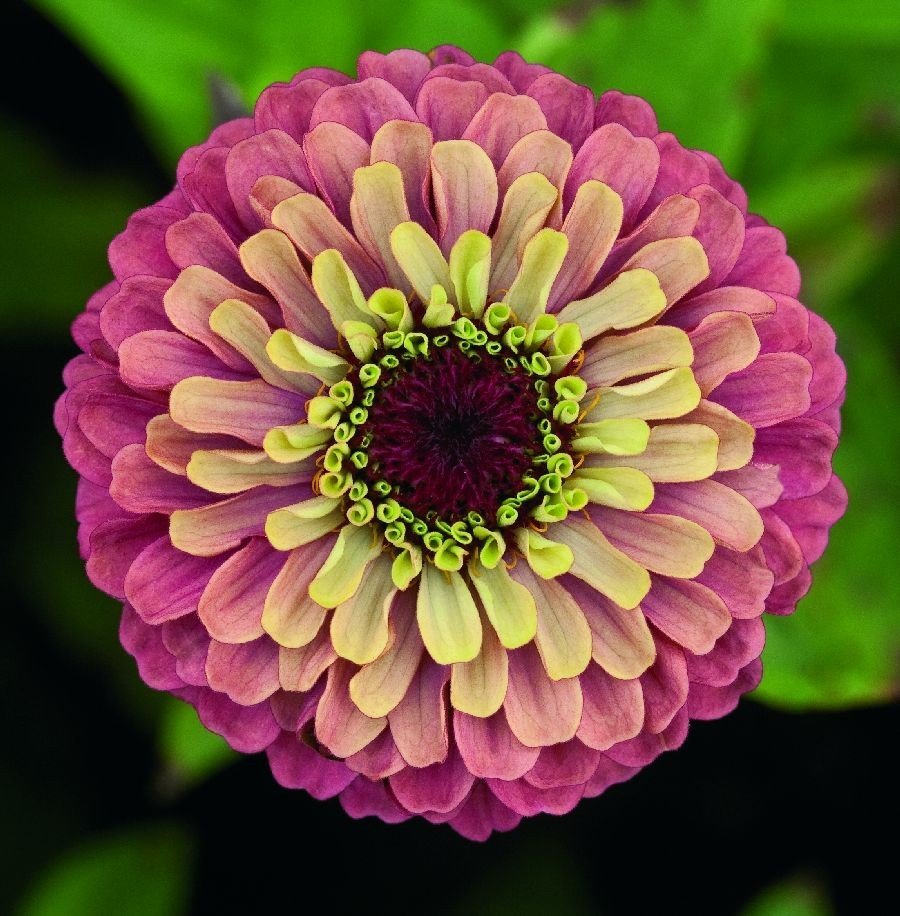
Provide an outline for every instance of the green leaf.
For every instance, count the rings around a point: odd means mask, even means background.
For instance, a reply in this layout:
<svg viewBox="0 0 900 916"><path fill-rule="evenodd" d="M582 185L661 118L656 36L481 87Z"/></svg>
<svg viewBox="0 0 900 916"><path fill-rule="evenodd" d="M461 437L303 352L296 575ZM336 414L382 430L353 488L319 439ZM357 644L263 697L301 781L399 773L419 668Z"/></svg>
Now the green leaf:
<svg viewBox="0 0 900 916"><path fill-rule="evenodd" d="M193 707L179 700L171 699L167 704L161 720L158 742L160 756L163 764L162 789L171 794L182 791L204 780L237 759L237 755L221 737L209 731L201 724Z"/></svg>
<svg viewBox="0 0 900 916"><path fill-rule="evenodd" d="M88 295L111 279L105 253L111 238L122 229L129 214L146 202L140 188L118 175L103 177L81 173L65 165L35 138L11 122L1 123L4 140L0 157L3 173L16 176L0 196L0 223L16 229L6 233L0 254L0 331L19 330L33 333L64 332L67 325L83 307Z"/></svg>
<svg viewBox="0 0 900 916"><path fill-rule="evenodd" d="M764 64L767 34L777 17L777 0L754 0L726 4L713 0L699 0L691 4L670 0L649 0L640 4L612 7L606 4L590 14L544 62L589 85L598 93L612 87L650 99L659 117L661 129L675 132L686 146L712 150L731 167L741 160L749 132L748 105L754 94L755 78Z"/></svg>
<svg viewBox="0 0 900 916"><path fill-rule="evenodd" d="M363 11L355 0L333 0L314 9L293 0L261 0L249 5L233 0L156 0L152 3L121 3L114 0L31 0L40 9L65 30L118 82L133 100L162 156L172 164L186 147L202 140L212 126L209 81L213 74L239 86L250 105L260 90L275 79L286 80L307 66L351 67L362 42Z"/></svg>
<svg viewBox="0 0 900 916"><path fill-rule="evenodd" d="M447 0L410 0L395 8L395 14L373 17L371 26L372 48L385 52L400 47L409 47L424 51L441 44L458 44L478 59L491 60L510 44L491 5L470 0L455 0L449 10Z"/></svg>
<svg viewBox="0 0 900 916"><path fill-rule="evenodd" d="M834 909L822 887L814 879L801 875L779 883L766 889L754 900L740 911L740 916L832 916Z"/></svg>
<svg viewBox="0 0 900 916"><path fill-rule="evenodd" d="M118 832L87 842L65 854L46 871L18 909L18 916L176 916L187 912L192 845L183 829L173 824L151 824Z"/></svg>

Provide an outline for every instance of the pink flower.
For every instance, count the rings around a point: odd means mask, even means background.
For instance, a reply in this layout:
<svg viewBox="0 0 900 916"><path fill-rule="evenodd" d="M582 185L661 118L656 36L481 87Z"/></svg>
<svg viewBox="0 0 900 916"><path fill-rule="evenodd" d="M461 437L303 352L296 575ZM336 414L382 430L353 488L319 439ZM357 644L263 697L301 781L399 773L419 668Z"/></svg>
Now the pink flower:
<svg viewBox="0 0 900 916"><path fill-rule="evenodd" d="M79 542L93 583L124 602L121 637L147 684L193 703L202 721L242 752L266 751L278 782L322 798L338 795L348 813L396 822L418 813L478 840L539 812L563 813L683 742L690 720L724 716L761 678L762 614L792 612L847 498L831 467L845 380L830 327L796 300L801 280L780 232L747 210L746 194L711 154L683 149L643 100L611 90L600 96L510 52L486 66L456 48L361 55L357 80L327 69L308 70L263 92L252 117L229 122L181 158L175 190L135 216L108 251L115 280L94 295L72 329L81 352L68 366L56 416L66 455L79 474Z"/></svg>

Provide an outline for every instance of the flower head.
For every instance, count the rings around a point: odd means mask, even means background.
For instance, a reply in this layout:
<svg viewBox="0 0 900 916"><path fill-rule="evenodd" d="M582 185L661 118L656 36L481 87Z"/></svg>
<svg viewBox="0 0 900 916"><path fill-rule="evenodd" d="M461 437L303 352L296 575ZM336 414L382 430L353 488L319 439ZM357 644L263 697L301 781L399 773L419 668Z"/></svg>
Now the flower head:
<svg viewBox="0 0 900 916"><path fill-rule="evenodd" d="M79 473L79 539L92 582L125 602L120 635L147 683L194 703L203 722L243 752L266 750L277 781L323 798L338 795L349 814L398 821L417 813L478 839L538 812L562 813L683 742L690 719L721 717L761 678L762 612L789 614L810 584L810 571L846 501L831 467L845 379L829 326L797 301L799 274L779 231L747 212L745 194L710 154L687 150L658 126L647 103L612 90L600 96L510 52L488 66L447 47L361 56L357 81L330 70L309 70L262 93L253 117L229 122L181 158L176 188L160 202L135 214L108 253L115 280L95 295L73 326L82 353L69 364L56 418L68 458Z"/></svg>

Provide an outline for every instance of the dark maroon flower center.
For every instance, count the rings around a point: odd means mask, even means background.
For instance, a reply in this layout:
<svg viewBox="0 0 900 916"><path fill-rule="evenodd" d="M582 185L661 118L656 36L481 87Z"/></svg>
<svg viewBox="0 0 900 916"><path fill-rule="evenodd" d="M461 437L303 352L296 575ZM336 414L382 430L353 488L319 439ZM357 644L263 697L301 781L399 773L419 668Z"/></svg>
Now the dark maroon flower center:
<svg viewBox="0 0 900 916"><path fill-rule="evenodd" d="M396 499L422 518L433 512L450 522L474 511L491 521L503 499L515 494L541 445L536 425L538 414L537 397L525 372L509 371L500 360L484 353L472 358L453 345L440 349L433 348L430 358L417 358L398 370L392 382L381 389L371 409L366 429L373 435L368 450L372 479L382 479L397 488Z"/></svg>

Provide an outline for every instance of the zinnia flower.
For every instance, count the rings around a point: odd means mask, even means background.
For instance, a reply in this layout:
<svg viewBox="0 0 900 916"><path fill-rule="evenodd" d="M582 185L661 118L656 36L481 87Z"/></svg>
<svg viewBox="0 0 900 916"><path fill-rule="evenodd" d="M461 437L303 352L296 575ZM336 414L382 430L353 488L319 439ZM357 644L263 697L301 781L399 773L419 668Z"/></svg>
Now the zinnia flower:
<svg viewBox="0 0 900 916"><path fill-rule="evenodd" d="M597 101L589 90L509 52L486 66L455 47L426 54L405 50L360 56L357 80L327 69L308 70L263 92L252 116L226 123L181 158L175 190L135 216L108 249L115 280L95 294L73 326L81 353L69 364L55 420L78 474L79 543L93 583L125 603L120 636L147 683L194 704L203 723L243 752L266 751L276 780L320 798L338 796L348 813L396 822L418 814L479 839L539 812L564 813L684 742L689 720L722 717L761 678L762 613L789 614L810 585L810 568L845 505L845 492L831 469L845 380L831 328L797 301L800 279L781 232L747 210L746 194L711 154L684 149L639 98L608 90Z"/></svg>

